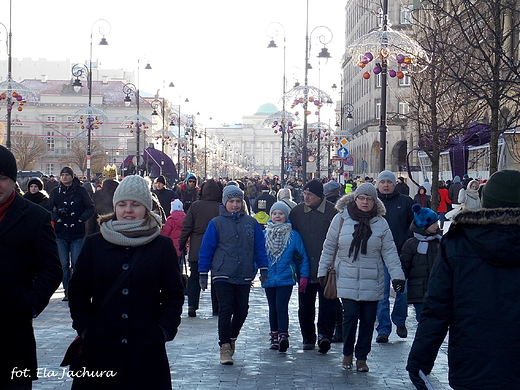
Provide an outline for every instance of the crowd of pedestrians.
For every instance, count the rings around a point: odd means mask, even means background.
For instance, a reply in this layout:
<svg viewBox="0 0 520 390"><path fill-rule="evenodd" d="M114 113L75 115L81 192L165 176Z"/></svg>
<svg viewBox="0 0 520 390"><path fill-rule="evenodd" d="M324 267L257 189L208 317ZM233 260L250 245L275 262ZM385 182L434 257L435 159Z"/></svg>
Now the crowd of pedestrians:
<svg viewBox="0 0 520 390"><path fill-rule="evenodd" d="M337 369L369 372L371 342L388 343L394 327L398 338L408 338L406 319L409 305L413 305L418 326L406 368L416 389L425 389L439 348L449 331L449 384L456 389L517 389L520 384L513 367L520 357L515 325L520 316L514 297L520 293L516 280L520 271L520 171L498 171L484 185L468 177L432 186L426 180L413 195L404 178L385 170L375 177L355 178L343 183L332 180L290 180L282 187L278 178L208 179L203 181L191 174L173 186L163 175L151 181L136 174L119 179L107 176L96 190L89 182L82 184L69 166L62 169L58 180L29 179L23 197L16 188L16 162L11 152L0 146L0 275L1 307L5 316L0 325L0 389L30 389L37 376L36 347L31 322L45 307L61 282L77 336L65 355L63 365L93 374L74 377L72 389L171 389L171 376L164 343L175 339L186 295L188 317L197 317L201 292L211 287L212 314L218 317L218 363L232 366L236 348L245 348L239 334L247 317L249 296L253 280L259 276L269 314L269 329L260 329L257 337L266 337L265 348L288 354L294 349L314 350L323 355L340 342L342 357ZM294 288L297 292L300 335L289 334L289 304ZM331 265L335 270L337 299L325 298L325 275ZM451 218L450 230L443 235L444 218ZM396 299L390 300L392 286Z"/></svg>

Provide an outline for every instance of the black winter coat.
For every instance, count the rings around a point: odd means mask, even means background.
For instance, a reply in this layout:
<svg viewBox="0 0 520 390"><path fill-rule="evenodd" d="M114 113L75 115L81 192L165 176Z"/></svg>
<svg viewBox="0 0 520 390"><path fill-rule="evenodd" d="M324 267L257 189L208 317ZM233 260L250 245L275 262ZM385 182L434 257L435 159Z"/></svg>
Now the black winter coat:
<svg viewBox="0 0 520 390"><path fill-rule="evenodd" d="M219 208L222 198L222 189L216 181L211 179L202 184L202 191L201 199L194 202L189 209L183 221L181 235L179 241L179 247L184 249L189 241L190 249L188 258L189 262L198 262L199 258L198 256L203 236L207 228L209 222L215 217L219 215Z"/></svg>
<svg viewBox="0 0 520 390"><path fill-rule="evenodd" d="M440 241L439 239L435 239L428 242L428 248L426 254L422 254L418 253L417 248L420 242L415 236L407 240L404 244L401 251L400 257L402 268L408 281L407 290L407 301L409 304L418 303L422 303L427 290L429 276L436 258ZM411 223L410 230L424 236L432 236L426 230L417 228L414 222ZM438 230L437 234L442 233Z"/></svg>
<svg viewBox="0 0 520 390"><path fill-rule="evenodd" d="M390 194L382 194L377 190L378 197L383 203L386 209L386 213L384 216L388 223L391 231L399 254L405 241L412 236L409 226L413 220L414 216L412 209L414 202L411 198L396 191Z"/></svg>
<svg viewBox="0 0 520 390"><path fill-rule="evenodd" d="M84 336L83 360L81 366L85 366L88 370L112 370L118 373L114 378L74 380L74 389L171 389L170 370L165 348L165 341L171 341L176 335L184 300L183 289L175 250L169 237L159 236L149 243L141 246L142 251L132 272L111 297L104 307L99 312L99 305L109 289L125 268L136 248L114 245L105 240L101 233L87 237L77 260L76 267L69 283L69 305L73 322L72 326L79 334Z"/></svg>
<svg viewBox="0 0 520 390"><path fill-rule="evenodd" d="M62 274L55 234L51 225L50 212L16 194L3 219L0 223L0 333L0 388L3 388L2 383L10 382L12 369L17 366L19 370L29 369L29 379L36 379L37 359L35 342L32 325L33 317L41 313L47 305L51 296L58 287L62 279Z"/></svg>
<svg viewBox="0 0 520 390"><path fill-rule="evenodd" d="M520 340L518 336L518 325L520 321L520 307L518 300L520 293L520 208L510 209L486 209L461 211L454 219L448 232L441 241L438 255L431 274L420 322L408 360L407 370L429 374L432 368L440 346L449 332L448 357L450 386L455 389L511 390L520 388L520 378L517 369L520 358Z"/></svg>
<svg viewBox="0 0 520 390"><path fill-rule="evenodd" d="M66 187L62 183L57 187L52 190L47 205L47 209L52 213L52 219L55 223L55 230L57 238L71 241L85 237L86 225L87 220L93 216L94 212L94 206L92 200L84 187L82 187L79 179L74 178L70 187Z"/></svg>

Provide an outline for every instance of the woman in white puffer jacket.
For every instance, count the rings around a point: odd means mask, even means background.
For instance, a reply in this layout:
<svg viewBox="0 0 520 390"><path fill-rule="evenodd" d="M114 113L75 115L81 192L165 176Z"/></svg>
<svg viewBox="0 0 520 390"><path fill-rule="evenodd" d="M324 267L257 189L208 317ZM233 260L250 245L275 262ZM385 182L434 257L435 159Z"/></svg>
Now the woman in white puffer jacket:
<svg viewBox="0 0 520 390"><path fill-rule="evenodd" d="M376 189L372 184L364 183L357 188L355 192L344 196L336 203L337 214L330 225L323 248L318 271L318 277L325 277L328 267L332 265L336 248L338 246L334 267L336 271L337 293L343 304L343 333L344 339L342 368L348 369L352 368L353 355L355 351L357 371L365 372L369 370L366 364L367 356L371 349L371 344L378 303L384 296L384 261L389 271L394 289L399 292L404 291L404 275L393 237L387 222L382 216L387 212L382 202L378 199ZM354 351L354 345L359 321L359 335Z"/></svg>

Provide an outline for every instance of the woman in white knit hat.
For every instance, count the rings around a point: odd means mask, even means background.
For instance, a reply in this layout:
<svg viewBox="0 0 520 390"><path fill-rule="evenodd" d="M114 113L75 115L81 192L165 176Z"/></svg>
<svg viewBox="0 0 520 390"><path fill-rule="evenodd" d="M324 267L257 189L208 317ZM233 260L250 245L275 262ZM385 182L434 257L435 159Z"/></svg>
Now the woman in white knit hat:
<svg viewBox="0 0 520 390"><path fill-rule="evenodd" d="M114 213L99 217L100 232L86 238L69 285L69 305L74 328L84 341L81 356L70 363L72 371L80 369L97 375L84 375L74 378L72 389L145 389L171 389L170 369L164 343L173 340L177 332L184 299L182 283L175 251L170 238L160 235L161 227L160 218L151 211L152 203L151 193L146 182L141 176L127 176L119 185L113 196Z"/></svg>

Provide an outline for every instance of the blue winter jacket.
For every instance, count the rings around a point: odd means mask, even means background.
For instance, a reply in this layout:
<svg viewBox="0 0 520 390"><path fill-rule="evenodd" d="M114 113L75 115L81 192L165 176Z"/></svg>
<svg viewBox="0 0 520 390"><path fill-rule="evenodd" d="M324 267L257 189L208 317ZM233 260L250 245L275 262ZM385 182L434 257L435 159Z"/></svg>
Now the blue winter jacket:
<svg viewBox="0 0 520 390"><path fill-rule="evenodd" d="M292 230L290 236L287 246L278 261L274 262L274 258L268 253L269 264L268 271L268 278L266 282L262 287L266 288L295 285L298 277L309 277L309 261L301 237L298 232ZM299 256L294 256L296 251Z"/></svg>
<svg viewBox="0 0 520 390"><path fill-rule="evenodd" d="M253 217L245 214L243 210L237 213L229 213L222 204L220 206L220 215L211 220L203 237L199 255L199 272L206 273L211 270L211 276L214 281L224 281L236 284L250 284L256 275L258 269L267 271L268 261L263 232L260 226Z"/></svg>

